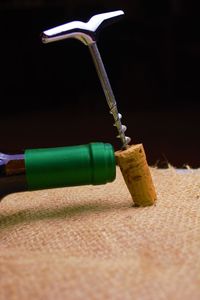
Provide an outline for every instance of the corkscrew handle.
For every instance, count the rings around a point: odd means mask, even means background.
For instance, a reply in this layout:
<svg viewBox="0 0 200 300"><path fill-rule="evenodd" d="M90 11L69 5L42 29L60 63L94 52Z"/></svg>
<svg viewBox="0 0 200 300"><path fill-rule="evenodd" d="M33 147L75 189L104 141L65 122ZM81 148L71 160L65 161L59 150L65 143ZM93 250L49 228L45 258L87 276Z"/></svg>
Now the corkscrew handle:
<svg viewBox="0 0 200 300"><path fill-rule="evenodd" d="M66 39L71 38L75 38L79 40L85 44L85 45L89 45L96 41L97 39L98 34L102 28L113 23L114 22L118 21L122 16L123 18L124 13L121 9L117 11L99 14L92 17L91 17L89 21L85 23L80 21L75 21L69 22L60 26L55 27L51 29L45 31L41 34L42 42L44 43L48 43L52 42Z"/></svg>

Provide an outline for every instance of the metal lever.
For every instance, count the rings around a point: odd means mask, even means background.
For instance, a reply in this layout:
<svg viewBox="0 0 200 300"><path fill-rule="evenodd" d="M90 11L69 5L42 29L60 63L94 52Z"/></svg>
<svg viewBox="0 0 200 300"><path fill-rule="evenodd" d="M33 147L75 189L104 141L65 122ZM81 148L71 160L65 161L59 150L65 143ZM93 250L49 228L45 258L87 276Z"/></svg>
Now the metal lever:
<svg viewBox="0 0 200 300"><path fill-rule="evenodd" d="M114 127L115 125L119 133L118 138L121 138L122 146L125 149L130 142L131 139L129 137L125 136L126 126L122 125L121 121L122 115L118 112L117 105L107 74L96 43L98 33L100 29L108 23L115 21L120 17L124 15L123 10L117 11L95 15L86 23L80 21L76 21L70 22L60 26L53 28L43 32L41 36L43 43L48 43L52 42L66 39L70 38L74 38L79 40L88 46L94 62L97 72L103 88L110 111L113 116L115 122Z"/></svg>

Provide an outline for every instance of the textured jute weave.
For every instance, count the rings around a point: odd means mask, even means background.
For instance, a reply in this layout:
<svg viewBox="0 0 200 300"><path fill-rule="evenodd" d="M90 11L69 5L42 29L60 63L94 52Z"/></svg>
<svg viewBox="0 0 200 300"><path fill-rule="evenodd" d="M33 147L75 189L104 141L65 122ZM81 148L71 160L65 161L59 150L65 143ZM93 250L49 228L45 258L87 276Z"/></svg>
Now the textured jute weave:
<svg viewBox="0 0 200 300"><path fill-rule="evenodd" d="M151 169L158 195L158 200L155 206L143 208L134 208L130 195L125 185L119 170L117 170L117 178L115 182L102 186L89 186L19 193L6 196L0 203L0 300L63 299L148 299L193 300L200 299L200 170L190 170L184 173L170 168L165 170Z"/></svg>

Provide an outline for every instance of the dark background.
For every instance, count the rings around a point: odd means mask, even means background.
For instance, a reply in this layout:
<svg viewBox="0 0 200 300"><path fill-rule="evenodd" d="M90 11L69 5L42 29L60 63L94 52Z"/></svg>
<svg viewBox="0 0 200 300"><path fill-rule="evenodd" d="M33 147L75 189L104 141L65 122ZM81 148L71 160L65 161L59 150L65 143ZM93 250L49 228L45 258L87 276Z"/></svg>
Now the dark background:
<svg viewBox="0 0 200 300"><path fill-rule="evenodd" d="M0 107L1 151L13 153L22 151L27 148L38 147L49 147L80 144L96 141L111 142L117 151L121 143L115 138L116 132L112 118L108 112L108 107L87 47L76 40L70 40L44 45L40 42L40 33L44 30L74 20L87 21L93 14L122 9L126 12L123 20L102 30L98 43L118 104L119 111L123 114L123 123L128 126L127 135L131 136L133 143L144 143L149 163L163 166L168 162L178 167L188 164L193 167L200 167L199 111L200 105L199 71L200 43L200 19L193 1L185 2L181 0L145 1L134 0L126 1L76 1L18 1L0 0L0 18L1 52L0 58L1 74L0 88L1 98Z"/></svg>

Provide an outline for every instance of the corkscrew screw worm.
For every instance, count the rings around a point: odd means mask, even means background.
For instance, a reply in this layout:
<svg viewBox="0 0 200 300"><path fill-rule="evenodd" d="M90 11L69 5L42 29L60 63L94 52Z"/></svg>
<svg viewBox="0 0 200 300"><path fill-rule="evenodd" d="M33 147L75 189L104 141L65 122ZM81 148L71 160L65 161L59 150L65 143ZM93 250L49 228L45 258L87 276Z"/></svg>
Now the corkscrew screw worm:
<svg viewBox="0 0 200 300"><path fill-rule="evenodd" d="M42 39L43 43L48 43L56 41L63 40L69 38L75 38L79 40L88 46L94 62L101 84L103 88L106 99L110 110L110 112L113 116L116 127L118 131L118 135L117 137L121 139L123 149L126 149L131 140L130 137L125 136L126 126L122 125L121 121L122 115L118 111L117 105L114 94L111 87L107 74L96 43L97 38L100 28L104 26L108 23L114 22L125 14L122 10L117 11L95 15L86 23L78 21L73 21L57 27L47 30L42 33Z"/></svg>

